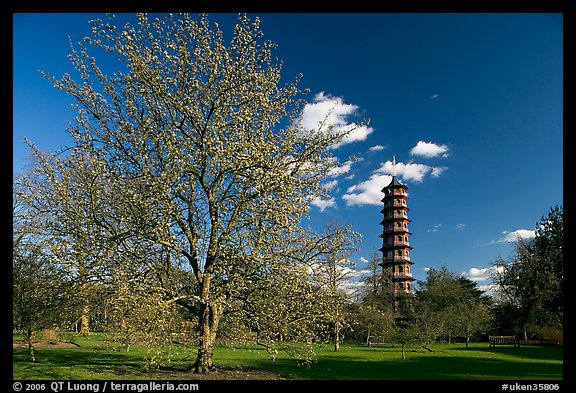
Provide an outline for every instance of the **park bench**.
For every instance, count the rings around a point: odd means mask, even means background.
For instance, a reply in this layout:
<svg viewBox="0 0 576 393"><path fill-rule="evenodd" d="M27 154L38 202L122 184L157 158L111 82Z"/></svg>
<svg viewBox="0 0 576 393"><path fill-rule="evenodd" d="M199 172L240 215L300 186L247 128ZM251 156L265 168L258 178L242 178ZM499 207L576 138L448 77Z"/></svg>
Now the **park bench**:
<svg viewBox="0 0 576 393"><path fill-rule="evenodd" d="M517 340L515 336L493 336L489 335L489 341L490 347L494 347L498 344L513 344L515 348L519 348L520 346L520 342L521 341Z"/></svg>
<svg viewBox="0 0 576 393"><path fill-rule="evenodd" d="M366 343L368 347L370 347L374 345L377 345L389 347L393 347L394 345L395 344L388 342L390 341L386 341L384 337L380 336L375 336L369 335Z"/></svg>

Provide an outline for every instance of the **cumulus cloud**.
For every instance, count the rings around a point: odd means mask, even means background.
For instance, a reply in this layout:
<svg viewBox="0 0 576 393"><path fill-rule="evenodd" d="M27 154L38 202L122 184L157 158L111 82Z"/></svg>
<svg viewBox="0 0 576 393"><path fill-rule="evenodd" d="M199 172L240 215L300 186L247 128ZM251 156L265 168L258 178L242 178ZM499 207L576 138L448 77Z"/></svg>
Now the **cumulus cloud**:
<svg viewBox="0 0 576 393"><path fill-rule="evenodd" d="M336 205L336 201L334 197L328 198L330 199L325 199L318 197L316 197L309 203L319 208L322 213L326 208L333 207Z"/></svg>
<svg viewBox="0 0 576 393"><path fill-rule="evenodd" d="M494 282L494 279L497 275L497 273L501 272L503 268L500 266L491 266L486 268L478 268L474 267L470 268L467 272L462 272L462 276L467 278L476 283L479 290L481 290L486 295L498 300L501 296L500 288L498 284Z"/></svg>
<svg viewBox="0 0 576 393"><path fill-rule="evenodd" d="M431 176L434 177L438 177L448 168L444 167L433 167L431 172Z"/></svg>
<svg viewBox="0 0 576 393"><path fill-rule="evenodd" d="M390 183L392 179L393 167L392 161L387 161L374 171L368 180L359 183L348 188L346 192L342 197L346 202L346 206L363 205L367 204L372 205L380 205L383 197L381 190ZM418 183L422 182L426 175L433 172L434 168L423 164L411 163L396 163L396 174L404 181L412 181Z"/></svg>
<svg viewBox="0 0 576 393"><path fill-rule="evenodd" d="M404 180L408 181L412 181L418 183L422 182L428 173L436 173L433 177L438 177L444 170L437 170L442 168L431 167L427 165L423 164L413 163L401 163L396 163L396 174ZM394 169L392 161L387 161L381 165L381 167L376 170L375 173L392 174Z"/></svg>
<svg viewBox="0 0 576 393"><path fill-rule="evenodd" d="M419 141L416 146L411 149L410 154L416 156L420 156L430 158L439 156L446 157L448 156L448 151L449 149L447 145L439 145L431 142Z"/></svg>
<svg viewBox="0 0 576 393"><path fill-rule="evenodd" d="M349 268L345 268L346 276L342 283L343 285L343 289L349 296L356 297L357 295L361 295L363 289L366 285L363 279L365 277L372 273L369 269L364 269L358 270Z"/></svg>
<svg viewBox="0 0 576 393"><path fill-rule="evenodd" d="M328 176L332 177L336 177L340 175L348 173L350 171L352 164L356 161L350 160L348 160L341 165L331 169L328 173Z"/></svg>
<svg viewBox="0 0 576 393"><path fill-rule="evenodd" d="M373 128L365 125L359 126L348 118L358 115L359 109L357 105L344 103L343 97L335 97L320 91L314 98L312 102L305 105L302 113L301 124L305 129L310 130L327 129L331 124L334 132L355 129L344 137L341 142L332 146L334 149L346 144L358 141L364 141L374 130Z"/></svg>
<svg viewBox="0 0 576 393"><path fill-rule="evenodd" d="M385 149L385 147L381 145L376 145L371 147L367 150L372 151L380 151Z"/></svg>
<svg viewBox="0 0 576 393"><path fill-rule="evenodd" d="M530 239L536 237L536 232L533 230L520 229L511 232L505 231L501 233L505 236L496 241L499 243L514 243L520 239Z"/></svg>
<svg viewBox="0 0 576 393"><path fill-rule="evenodd" d="M327 182L323 184L323 187L328 190L333 190L338 184L338 180L334 179L335 180L327 181Z"/></svg>
<svg viewBox="0 0 576 393"><path fill-rule="evenodd" d="M363 205L380 205L383 195L381 189L390 183L392 177L388 175L376 174L372 174L369 179L356 185L350 186L342 197L346 202L346 206Z"/></svg>
<svg viewBox="0 0 576 393"><path fill-rule="evenodd" d="M493 267L485 268L477 268L473 267L468 270L468 271L463 273L464 276L472 281L477 282L487 281L491 279L491 278L494 274L494 269Z"/></svg>

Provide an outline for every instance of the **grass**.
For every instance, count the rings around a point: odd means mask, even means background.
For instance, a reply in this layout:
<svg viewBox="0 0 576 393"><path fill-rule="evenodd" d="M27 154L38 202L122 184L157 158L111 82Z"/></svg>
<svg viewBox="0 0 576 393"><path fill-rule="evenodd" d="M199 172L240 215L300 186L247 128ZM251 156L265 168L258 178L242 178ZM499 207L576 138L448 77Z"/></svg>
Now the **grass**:
<svg viewBox="0 0 576 393"><path fill-rule="evenodd" d="M236 373L226 379L246 379L248 374L256 375L254 371L275 373L275 379L281 373L284 378L298 380L563 380L563 352L561 348L537 346L525 346L518 349L505 345L489 348L488 343L473 343L468 350L461 344L437 344L432 346L433 352L426 351L416 346L405 348L406 359L402 359L399 346L390 348L374 347L369 348L361 345L343 345L337 354L330 345L320 345L316 347L317 360L308 367L281 351L273 362L262 347L244 345L217 346L214 352L215 363L222 369ZM192 376L183 370L194 362L197 348L180 346L177 354L167 367L156 370L146 370L146 359L150 354L148 347L133 345L128 353L106 341L102 335L94 334L86 338L80 337L75 341L80 347L60 348L36 348L36 363L27 362L27 349L13 349L13 378L20 380L88 380L187 379Z"/></svg>

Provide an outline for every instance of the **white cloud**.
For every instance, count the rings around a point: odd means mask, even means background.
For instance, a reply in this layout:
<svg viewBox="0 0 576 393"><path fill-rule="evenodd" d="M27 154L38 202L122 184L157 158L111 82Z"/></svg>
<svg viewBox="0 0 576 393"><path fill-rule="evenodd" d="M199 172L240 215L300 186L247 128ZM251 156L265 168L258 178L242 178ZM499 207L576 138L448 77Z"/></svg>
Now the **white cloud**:
<svg viewBox="0 0 576 393"><path fill-rule="evenodd" d="M499 286L492 281L495 276L497 271L502 269L500 268L502 267L493 266L486 268L478 268L474 267L470 268L467 272L463 272L461 275L469 279L477 284L477 288L481 291L486 295L496 299L499 295L498 290Z"/></svg>
<svg viewBox="0 0 576 393"><path fill-rule="evenodd" d="M438 145L434 143L430 142L419 141L416 146L411 149L410 153L411 155L420 156L431 158L432 157L436 157L440 155L443 157L447 157L448 155L447 153L449 149L447 145Z"/></svg>
<svg viewBox="0 0 576 393"><path fill-rule="evenodd" d="M422 182L426 174L432 170L432 167L422 164L410 163L406 164L402 163L396 163L396 174L404 180L417 182L418 183ZM382 164L380 168L375 171L375 173L392 174L393 172L393 165L392 161L387 161L386 163Z"/></svg>
<svg viewBox="0 0 576 393"><path fill-rule="evenodd" d="M436 99L439 97L439 94L433 94L430 98L431 100Z"/></svg>
<svg viewBox="0 0 576 393"><path fill-rule="evenodd" d="M381 190L390 183L392 179L393 167L392 161L387 161L374 171L368 180L352 186L348 188L346 192L342 197L346 202L347 206L371 204L372 205L380 205L383 197ZM433 172L434 168L423 164L411 163L406 164L402 163L396 163L396 174L404 181L412 181L417 183L422 182L427 174Z"/></svg>
<svg viewBox="0 0 576 393"><path fill-rule="evenodd" d="M433 167L432 169L431 176L434 177L438 177L448 168L446 167Z"/></svg>
<svg viewBox="0 0 576 393"><path fill-rule="evenodd" d="M356 161L348 160L341 165L337 167L333 168L328 172L328 176L332 177L336 177L340 175L348 173L350 171L352 164Z"/></svg>
<svg viewBox="0 0 576 393"><path fill-rule="evenodd" d="M346 144L358 141L362 141L366 140L367 136L375 130L373 128L365 125L359 127L354 123L349 124L345 128L350 129L355 128L351 133L345 136L339 144L335 144L332 148L337 148L345 144Z"/></svg>
<svg viewBox="0 0 576 393"><path fill-rule="evenodd" d="M433 225L435 226L431 229L428 229L427 232L437 232L442 226L442 224L436 224L438 225Z"/></svg>
<svg viewBox="0 0 576 393"><path fill-rule="evenodd" d="M376 145L371 147L367 150L372 151L380 151L385 149L385 147L381 145Z"/></svg>
<svg viewBox="0 0 576 393"><path fill-rule="evenodd" d="M494 273L494 269L493 267L485 268L477 268L473 267L468 270L468 271L463 273L463 275L472 281L476 282L481 281L489 281Z"/></svg>
<svg viewBox="0 0 576 393"><path fill-rule="evenodd" d="M338 184L338 180L334 179L334 180L329 181L323 184L323 187L328 190L333 190Z"/></svg>
<svg viewBox="0 0 576 393"><path fill-rule="evenodd" d="M366 258L362 257L361 256L360 261L364 263L368 263L368 260Z"/></svg>
<svg viewBox="0 0 576 393"><path fill-rule="evenodd" d="M312 102L305 105L302 112L301 125L308 130L315 130L320 131L327 130L329 126L333 126L333 132L355 129L344 137L341 142L332 146L332 148L337 148L343 145L357 141L362 141L366 139L368 135L372 133L374 129L366 125L358 126L358 124L349 121L349 117L358 115L358 106L353 104L346 104L342 97L334 97L320 92L314 97Z"/></svg>
<svg viewBox="0 0 576 393"><path fill-rule="evenodd" d="M347 189L346 193L342 197L346 202L346 206L363 205L367 204L372 205L378 205L382 204L381 200L384 196L380 190L391 182L392 177L388 175L372 174L368 180L352 186Z"/></svg>
<svg viewBox="0 0 576 393"><path fill-rule="evenodd" d="M485 293L483 294L485 295L494 298L492 299L497 301L497 300L501 295L499 292L499 286L495 284L487 284L485 285L480 285L479 284L478 289Z"/></svg>
<svg viewBox="0 0 576 393"><path fill-rule="evenodd" d="M328 199L323 199L319 197L318 197L314 199L309 203L319 208L322 213L326 208L333 207L336 205L336 199L332 197Z"/></svg>
<svg viewBox="0 0 576 393"><path fill-rule="evenodd" d="M467 225L462 223L458 224L456 226L457 229L463 229L467 227Z"/></svg>
<svg viewBox="0 0 576 393"><path fill-rule="evenodd" d="M503 237L496 242L501 243L512 243L517 242L519 238L522 239L530 239L536 237L536 232L533 230L520 229L510 232L506 231L502 232Z"/></svg>

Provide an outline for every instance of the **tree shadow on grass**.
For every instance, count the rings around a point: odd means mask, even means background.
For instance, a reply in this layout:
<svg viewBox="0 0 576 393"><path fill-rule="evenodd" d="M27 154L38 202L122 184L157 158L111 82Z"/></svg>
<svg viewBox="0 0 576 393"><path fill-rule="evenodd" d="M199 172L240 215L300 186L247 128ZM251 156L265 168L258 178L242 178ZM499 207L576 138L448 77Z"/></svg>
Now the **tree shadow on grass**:
<svg viewBox="0 0 576 393"><path fill-rule="evenodd" d="M400 352L383 351L379 360L377 352L373 351L370 358L359 356L338 356L333 354L319 357L317 362L311 364L310 367L300 366L292 359L279 359L272 363L263 361L259 362L258 366L267 369L287 372L295 379L322 380L465 380L563 380L563 364L560 353L552 349L534 348L512 348L482 349L474 348L474 356L468 356L466 349L444 351L433 353L417 353L413 350L406 351L406 359L401 359ZM478 356L478 352L485 353L485 356ZM398 355L397 359L389 357Z"/></svg>
<svg viewBox="0 0 576 393"><path fill-rule="evenodd" d="M13 350L13 364L19 364L21 368L23 363L28 365L22 368L28 371L23 373L32 375L36 374L40 374L42 378L50 378L61 379L63 374L76 375L83 376L88 379L95 379L98 375L103 373L121 376L125 374L130 375L147 375L146 371L143 366L145 362L141 354L129 355L131 354L89 349L85 350L79 349L36 349L35 352L37 361L33 363L28 362L28 355L27 350L21 349L17 349Z"/></svg>
<svg viewBox="0 0 576 393"><path fill-rule="evenodd" d="M474 347L474 351L484 352L492 354L504 354L531 360L548 360L556 358L563 358L563 348L554 346L537 346L533 345L516 347L516 348L512 345L498 345L492 348L487 343L485 348L481 347Z"/></svg>

